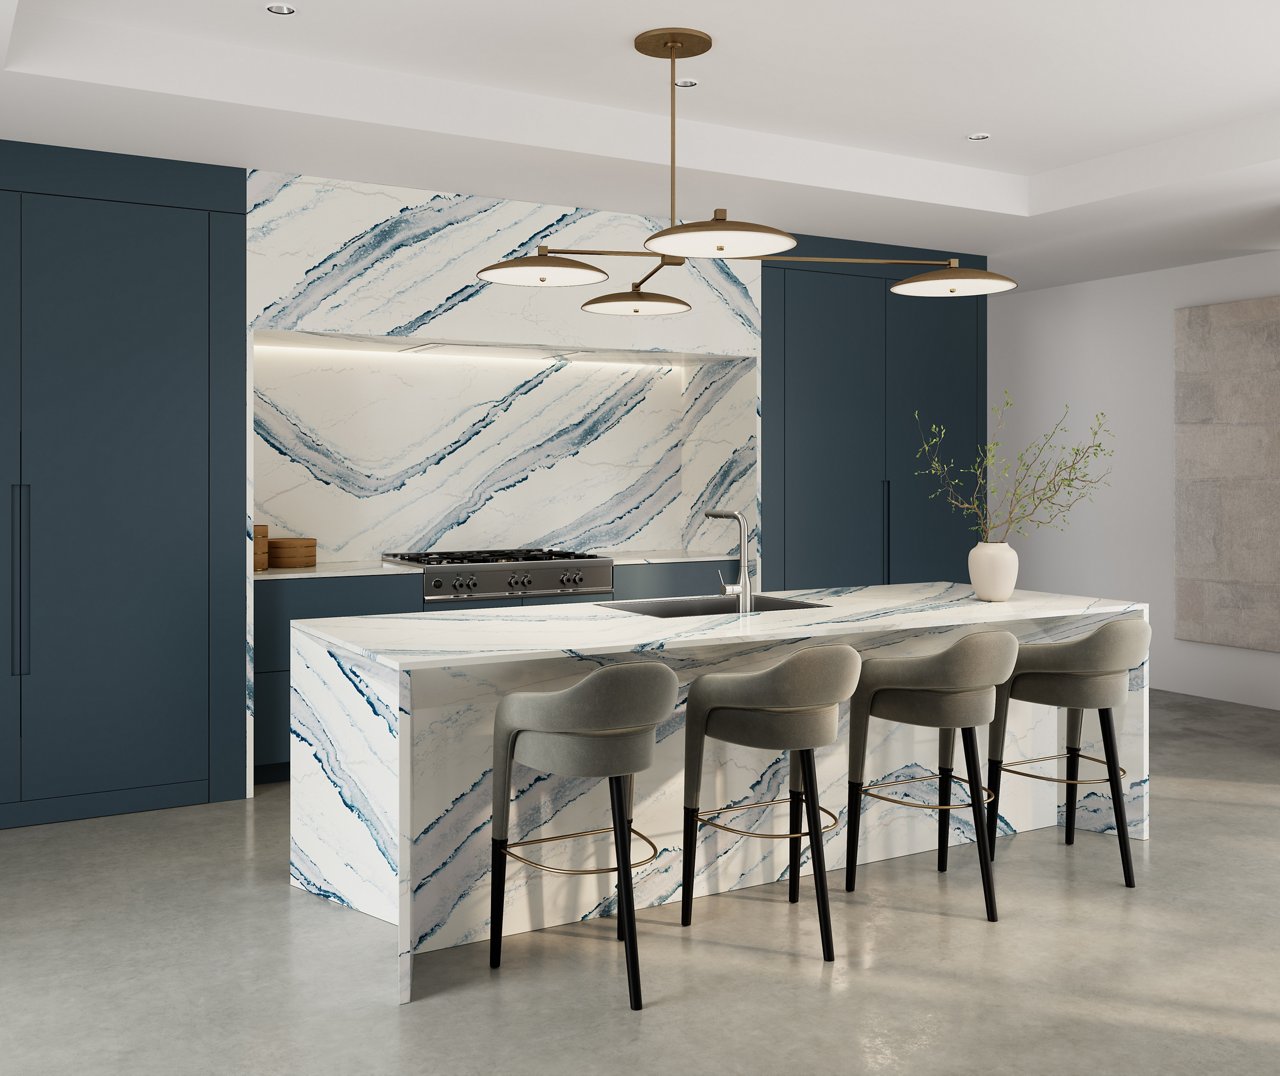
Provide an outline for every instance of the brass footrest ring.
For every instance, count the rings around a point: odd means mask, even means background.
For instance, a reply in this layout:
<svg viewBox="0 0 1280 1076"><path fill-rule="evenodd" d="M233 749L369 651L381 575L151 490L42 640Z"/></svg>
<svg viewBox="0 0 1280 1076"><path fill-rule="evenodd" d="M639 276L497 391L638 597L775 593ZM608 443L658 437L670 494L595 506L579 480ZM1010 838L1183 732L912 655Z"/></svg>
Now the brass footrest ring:
<svg viewBox="0 0 1280 1076"><path fill-rule="evenodd" d="M510 858L540 870L559 874L581 876L614 873L618 870L616 865L598 868L582 869L561 868L537 862L517 853L512 849L563 841L579 838L614 833L612 826L588 831L581 831L564 835L539 838L510 843L504 847L505 854ZM649 837L633 827L631 831L632 835L648 846L650 852L648 856L631 864L633 870L652 862L657 858L658 852L657 846Z"/></svg>
<svg viewBox="0 0 1280 1076"><path fill-rule="evenodd" d="M925 781L941 780L941 775L927 775L871 784L863 787L862 794L885 802L917 809L940 810L971 809L971 803L953 804L941 804L917 803L902 799L878 794L870 789L891 787ZM983 796L984 806L994 801L994 792L985 786L980 786ZM952 776L950 780L968 787L969 783L966 779Z"/></svg>
<svg viewBox="0 0 1280 1076"><path fill-rule="evenodd" d="M1089 779L1065 779L1021 770L1009 765L1001 765L1002 772L1053 783L1076 785L1100 785L1108 783L1109 777ZM1068 752L1043 757L1018 761L1015 766L1023 766L1043 762L1070 758ZM1106 766L1105 759L1080 754L1078 758ZM1120 766L1119 775L1122 779L1127 776L1127 770Z"/></svg>
<svg viewBox="0 0 1280 1076"><path fill-rule="evenodd" d="M788 798L723 808L698 813L697 817L699 821L713 828L736 835L767 839L791 839L807 837L809 832L790 833L760 832L746 830L728 826L710 820L713 816L779 805L788 804L792 801ZM830 819L830 823L819 831L825 833L835 830L839 823L838 817L825 807L819 806L819 812Z"/></svg>

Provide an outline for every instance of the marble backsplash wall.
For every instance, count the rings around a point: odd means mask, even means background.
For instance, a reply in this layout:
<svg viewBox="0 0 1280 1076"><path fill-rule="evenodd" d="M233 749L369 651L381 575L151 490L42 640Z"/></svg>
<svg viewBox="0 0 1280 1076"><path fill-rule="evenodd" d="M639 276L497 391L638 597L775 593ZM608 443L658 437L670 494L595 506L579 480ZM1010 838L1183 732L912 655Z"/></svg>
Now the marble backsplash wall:
<svg viewBox="0 0 1280 1076"><path fill-rule="evenodd" d="M722 525L703 519L705 508L729 505L754 514L756 491L756 363L740 360L685 367L561 360L491 359L260 349L255 362L255 487L258 519L276 531L318 536L324 560L365 560L391 550L502 548L513 544L594 549L672 549L704 546L719 550L730 537Z"/></svg>
<svg viewBox="0 0 1280 1076"><path fill-rule="evenodd" d="M614 279L596 288L524 289L483 284L473 274L486 263L553 245L640 249L646 236L666 223L632 215L251 171L248 178L248 315L251 329L406 338L463 343L542 345L566 356L577 349L647 352L636 360L451 358L438 355L259 349L255 357L253 404L255 517L277 531L318 537L325 560L360 560L390 549L476 548L523 544L566 545L582 549L725 549L726 529L701 517L708 506L742 509L757 527L759 265L703 261L664 271L655 284L693 304L687 315L634 319L585 314L578 307L590 295L624 287L646 261L596 258ZM738 357L736 361L666 362L656 353Z"/></svg>

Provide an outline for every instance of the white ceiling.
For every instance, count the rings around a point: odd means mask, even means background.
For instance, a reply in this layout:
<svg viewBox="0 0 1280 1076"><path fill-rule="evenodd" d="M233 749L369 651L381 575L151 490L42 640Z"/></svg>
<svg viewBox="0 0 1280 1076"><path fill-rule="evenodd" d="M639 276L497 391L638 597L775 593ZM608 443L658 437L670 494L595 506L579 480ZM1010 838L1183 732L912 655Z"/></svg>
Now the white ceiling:
<svg viewBox="0 0 1280 1076"><path fill-rule="evenodd" d="M715 38L713 51L680 66L701 84L680 94L681 213L696 218L716 207L796 231L988 253L994 267L1035 287L1280 248L1280 80L1275 59L1280 7L1274 0L1080 0L1059 4L1009 0L921 0L892 4L851 0L654 2L644 7L588 0L501 0L441 6L416 0L294 0L298 15L268 15L264 0L0 0L0 137L665 215L665 65L634 53L630 41L639 30L691 23ZM987 143L965 139L977 130L992 132Z"/></svg>

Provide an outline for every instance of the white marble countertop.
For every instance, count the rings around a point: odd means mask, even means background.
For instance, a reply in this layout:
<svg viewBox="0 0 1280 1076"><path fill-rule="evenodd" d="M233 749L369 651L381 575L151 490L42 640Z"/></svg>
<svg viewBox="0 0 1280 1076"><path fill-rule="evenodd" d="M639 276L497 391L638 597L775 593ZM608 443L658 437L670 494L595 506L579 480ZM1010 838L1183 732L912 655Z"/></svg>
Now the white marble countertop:
<svg viewBox="0 0 1280 1076"><path fill-rule="evenodd" d="M254 581L267 579L274 580L284 579L327 578L347 576L372 576L388 574L423 574L420 566L390 564L379 561L352 561L350 562L319 562L314 567L302 568L276 568L254 573Z"/></svg>
<svg viewBox="0 0 1280 1076"><path fill-rule="evenodd" d="M439 609L432 612L294 621L293 629L398 671L575 655L630 653L660 649L666 652L709 645L953 627L1052 618L1145 612L1146 605L1129 601L1017 591L1008 602L992 603L976 600L969 584L925 583L786 592L787 596L823 603L824 608L664 619L588 603L489 610Z"/></svg>
<svg viewBox="0 0 1280 1076"><path fill-rule="evenodd" d="M325 578L347 576L363 576L387 574L422 573L422 567L411 565L394 565L378 561L351 561L347 562L321 562L311 568L276 568L254 573L254 580L270 579ZM686 562L702 562L737 561L737 554L689 551L685 550L596 550L599 555L610 557L616 565L651 564Z"/></svg>
<svg viewBox="0 0 1280 1076"><path fill-rule="evenodd" d="M676 563L681 562L738 561L737 553L721 552L702 552L679 549L655 550L631 550L626 548L595 550L597 554L611 558L616 565Z"/></svg>

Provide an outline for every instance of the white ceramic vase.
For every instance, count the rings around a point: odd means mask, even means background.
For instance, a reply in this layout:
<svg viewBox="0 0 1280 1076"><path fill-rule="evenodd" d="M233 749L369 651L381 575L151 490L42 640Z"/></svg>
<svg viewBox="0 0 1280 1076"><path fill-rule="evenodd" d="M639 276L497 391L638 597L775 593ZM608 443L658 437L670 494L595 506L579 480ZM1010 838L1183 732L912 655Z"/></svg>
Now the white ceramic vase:
<svg viewBox="0 0 1280 1076"><path fill-rule="evenodd" d="M968 564L971 581L977 598L986 601L996 602L1008 600L1015 587L1018 569L1018 554L1007 542L979 542L969 553Z"/></svg>

